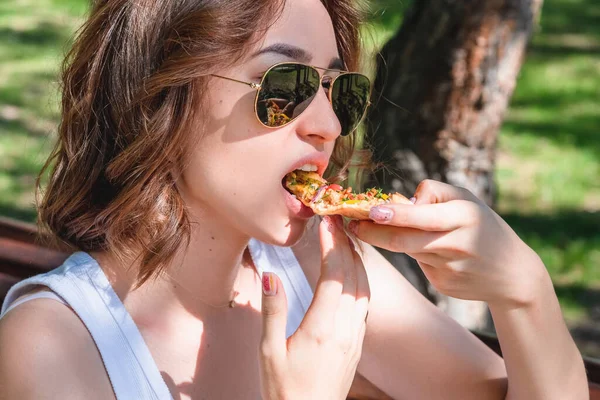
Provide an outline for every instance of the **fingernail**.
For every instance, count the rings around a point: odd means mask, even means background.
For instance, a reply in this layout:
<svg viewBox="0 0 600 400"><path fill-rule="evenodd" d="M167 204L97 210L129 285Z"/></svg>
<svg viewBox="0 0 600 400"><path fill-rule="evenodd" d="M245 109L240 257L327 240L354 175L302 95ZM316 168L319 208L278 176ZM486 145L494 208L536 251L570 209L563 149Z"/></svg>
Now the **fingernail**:
<svg viewBox="0 0 600 400"><path fill-rule="evenodd" d="M375 221L380 222L385 222L391 220L393 216L393 210L383 207L375 207L370 210L369 217L370 218Z"/></svg>
<svg viewBox="0 0 600 400"><path fill-rule="evenodd" d="M414 204L416 201L417 200L416 197L412 196L414 197L412 197L408 200Z"/></svg>
<svg viewBox="0 0 600 400"><path fill-rule="evenodd" d="M355 220L351 221L350 221L348 225L348 230L355 235L357 235L358 222Z"/></svg>
<svg viewBox="0 0 600 400"><path fill-rule="evenodd" d="M277 284L273 273L269 272L263 272L262 279L263 293L268 296L273 296L277 294Z"/></svg>

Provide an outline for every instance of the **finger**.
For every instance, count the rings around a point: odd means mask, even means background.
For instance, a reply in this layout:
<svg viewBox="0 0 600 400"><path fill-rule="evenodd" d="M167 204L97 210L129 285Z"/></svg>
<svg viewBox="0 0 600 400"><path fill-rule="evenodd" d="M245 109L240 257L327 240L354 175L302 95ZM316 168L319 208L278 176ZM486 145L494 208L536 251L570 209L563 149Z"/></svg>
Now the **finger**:
<svg viewBox="0 0 600 400"><path fill-rule="evenodd" d="M463 296L467 293L472 291L474 283L463 277L458 280L452 271L452 267L438 267L422 261L418 261L419 266L430 283L436 290L443 294L461 298L467 300L474 300L474 298L469 298L469 296ZM456 293L462 293L459 297Z"/></svg>
<svg viewBox="0 0 600 400"><path fill-rule="evenodd" d="M434 253L426 253L420 252L422 253L405 253L413 258L418 262L423 263L435 268L440 268L444 267L447 263L451 261L451 260L438 254Z"/></svg>
<svg viewBox="0 0 600 400"><path fill-rule="evenodd" d="M346 270L352 261L350 246L342 225L341 217L335 216L340 219L337 226L335 219L325 215L319 227L319 231L321 250L321 273L312 302L301 324L304 328L309 325L324 327L333 326L339 305L346 278Z"/></svg>
<svg viewBox="0 0 600 400"><path fill-rule="evenodd" d="M368 311L371 296L367 273L363 263L359 255L355 253L355 266L357 274L357 283L355 309L355 326L354 324L355 331L359 331L361 326L365 321Z"/></svg>
<svg viewBox="0 0 600 400"><path fill-rule="evenodd" d="M476 199L474 195L466 189L450 185L442 182L426 179L419 183L414 195L416 199L415 204L432 204L450 202L448 201L463 199L472 201Z"/></svg>
<svg viewBox="0 0 600 400"><path fill-rule="evenodd" d="M263 272L262 277L263 294L262 297L262 329L261 346L263 353L267 352L268 354L280 356L285 354L286 346L286 329L288 308L286 294L280 279L277 275L271 272Z"/></svg>
<svg viewBox="0 0 600 400"><path fill-rule="evenodd" d="M357 365L361 359L364 340L366 333L367 327L367 323L364 319L360 325L356 339L356 341L353 347L353 354L351 360L352 365Z"/></svg>
<svg viewBox="0 0 600 400"><path fill-rule="evenodd" d="M432 232L416 229L399 227L388 225L381 225L368 221L351 221L349 227L359 239L374 246L396 252L415 253L434 251L437 243L447 232Z"/></svg>
<svg viewBox="0 0 600 400"><path fill-rule="evenodd" d="M439 279L438 281L439 270L437 269L433 266L425 262L422 262L418 261L417 263L423 272L428 281L437 289L439 289L438 285Z"/></svg>
<svg viewBox="0 0 600 400"><path fill-rule="evenodd" d="M425 204L421 204L412 206L400 204L389 204L373 207L370 212L370 218L379 224L393 225L400 227L412 228L429 231L448 231L453 230L477 220L481 212L480 206L474 202L462 200L453 200L447 203Z"/></svg>
<svg viewBox="0 0 600 400"><path fill-rule="evenodd" d="M337 329L347 334L355 332L354 329L354 323L356 307L357 283L357 269L355 265L357 256L360 259L355 251L351 250L351 254L352 260L344 265L344 285L336 317L337 319Z"/></svg>

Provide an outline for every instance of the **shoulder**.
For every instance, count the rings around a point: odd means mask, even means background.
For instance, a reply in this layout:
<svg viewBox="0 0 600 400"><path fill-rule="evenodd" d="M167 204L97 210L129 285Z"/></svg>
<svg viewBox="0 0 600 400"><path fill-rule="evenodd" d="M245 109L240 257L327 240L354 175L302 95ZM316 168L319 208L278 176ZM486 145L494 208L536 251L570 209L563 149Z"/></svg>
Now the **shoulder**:
<svg viewBox="0 0 600 400"><path fill-rule="evenodd" d="M28 301L16 307L4 315L0 323L0 380L3 384L3 394L10 398L32 399L37 398L91 398L114 398L111 384L105 371L101 357L86 327L71 309L55 300L41 298Z"/></svg>

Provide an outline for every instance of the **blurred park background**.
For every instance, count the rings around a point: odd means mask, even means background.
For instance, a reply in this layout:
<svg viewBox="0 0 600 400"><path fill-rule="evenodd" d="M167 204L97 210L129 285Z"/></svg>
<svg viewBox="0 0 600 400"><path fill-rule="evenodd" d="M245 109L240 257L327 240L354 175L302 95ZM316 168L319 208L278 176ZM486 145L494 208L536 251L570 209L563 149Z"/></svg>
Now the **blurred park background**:
<svg viewBox="0 0 600 400"><path fill-rule="evenodd" d="M600 357L600 141L598 136L600 129L600 3L596 0L544 0L542 11L500 133L496 174L498 189L497 210L530 246L540 254L551 274L568 324L584 354ZM90 0L5 0L0 3L0 215L35 223L34 190L35 178L51 148L59 119L59 86L57 78L58 69L73 34L82 22ZM375 49L380 48L400 26L407 3L396 0L373 1L367 44Z"/></svg>

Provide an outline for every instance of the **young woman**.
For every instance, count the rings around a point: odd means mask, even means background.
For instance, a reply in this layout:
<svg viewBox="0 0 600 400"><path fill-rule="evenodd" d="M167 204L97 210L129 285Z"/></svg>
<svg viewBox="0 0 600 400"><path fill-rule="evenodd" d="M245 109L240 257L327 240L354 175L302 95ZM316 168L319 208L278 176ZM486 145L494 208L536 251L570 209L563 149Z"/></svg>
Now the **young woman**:
<svg viewBox="0 0 600 400"><path fill-rule="evenodd" d="M40 222L74 252L59 269L17 284L6 297L0 326L0 393L10 399L58 398L63 399L340 399L346 397L356 371L394 399L585 399L587 389L582 360L565 326L548 274L537 255L494 213L465 190L426 180L415 194L415 205L392 205L372 210L371 220L348 225L361 254L354 249L339 218L318 218L283 189L282 178L299 167L343 176L353 151L354 130L368 102L364 76L354 73L358 67L358 13L350 0L196 0L162 1L97 0L66 61L63 76L62 118L57 147L45 168L52 166L48 184L39 208ZM488 301L504 353L504 361L423 298L371 245L407 253L416 258L432 283L445 295Z"/></svg>

